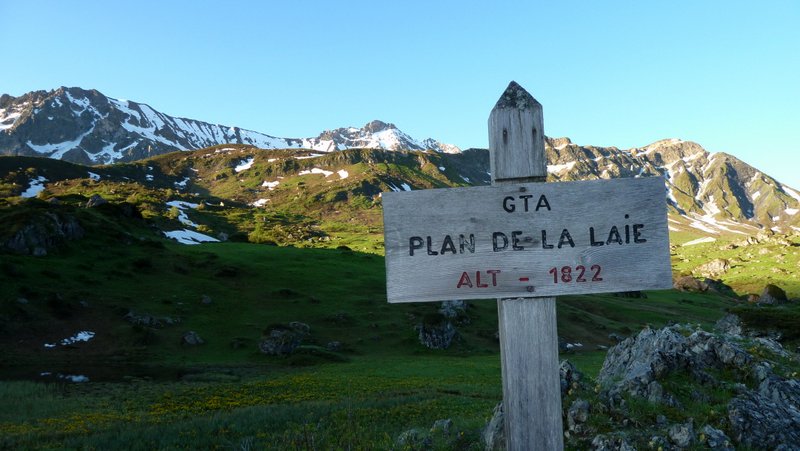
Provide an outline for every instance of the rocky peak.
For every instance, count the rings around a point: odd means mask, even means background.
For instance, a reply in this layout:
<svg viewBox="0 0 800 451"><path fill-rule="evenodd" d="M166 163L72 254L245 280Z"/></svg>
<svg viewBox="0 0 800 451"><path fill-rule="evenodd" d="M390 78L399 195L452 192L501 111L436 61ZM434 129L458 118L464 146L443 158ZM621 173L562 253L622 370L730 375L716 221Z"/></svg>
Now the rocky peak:
<svg viewBox="0 0 800 451"><path fill-rule="evenodd" d="M394 124L390 123L386 123L382 121L378 120L373 120L365 125L362 129L366 132L371 133L375 133L380 132L386 130L395 130L398 128Z"/></svg>

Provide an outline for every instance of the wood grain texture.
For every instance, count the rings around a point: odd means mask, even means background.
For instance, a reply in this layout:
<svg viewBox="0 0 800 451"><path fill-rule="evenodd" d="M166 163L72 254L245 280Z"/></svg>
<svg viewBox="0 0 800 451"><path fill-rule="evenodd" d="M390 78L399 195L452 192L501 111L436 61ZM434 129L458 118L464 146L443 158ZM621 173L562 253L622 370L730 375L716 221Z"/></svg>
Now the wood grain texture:
<svg viewBox="0 0 800 451"><path fill-rule="evenodd" d="M547 450L563 451L563 436L556 317L556 299L552 297L533 299L497 299L501 351L506 447L509 451ZM526 98L534 98L519 85L512 81L490 114L489 125L490 161L499 163L492 166L492 185L498 185L530 181L546 181L547 172L544 145L543 114L541 103ZM509 131L518 130L518 135L509 136ZM512 146L509 137L514 139Z"/></svg>
<svg viewBox="0 0 800 451"><path fill-rule="evenodd" d="M383 193L388 298L391 303L508 297L547 296L671 288L672 283L670 263L666 204L663 178L646 178L554 183L500 184L496 186ZM542 196L547 200L549 208L535 208ZM570 268L569 282L563 281L561 269ZM474 253L469 247L461 248L461 235L469 245L474 241ZM466 272L471 286L459 283ZM592 268L596 264L600 269L597 281ZM414 236L421 248L411 250ZM480 284L488 286L478 287L476 272L481 272ZM432 256L428 252L428 236L431 243ZM452 241L452 247L445 242L448 235ZM551 269L557 268L555 281ZM562 235L566 228L570 237ZM489 275L488 270L501 272Z"/></svg>

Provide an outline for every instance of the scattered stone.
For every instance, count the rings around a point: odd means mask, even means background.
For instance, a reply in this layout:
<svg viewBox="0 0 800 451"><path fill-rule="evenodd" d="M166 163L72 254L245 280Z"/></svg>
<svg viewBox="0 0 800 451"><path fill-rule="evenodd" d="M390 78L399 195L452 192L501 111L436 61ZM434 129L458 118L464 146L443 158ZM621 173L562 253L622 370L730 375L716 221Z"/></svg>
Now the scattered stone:
<svg viewBox="0 0 800 451"><path fill-rule="evenodd" d="M595 451L636 451L636 448L629 443L626 436L621 433L615 433L613 434L602 434L595 436L591 443L591 449Z"/></svg>
<svg viewBox="0 0 800 451"><path fill-rule="evenodd" d="M103 197L98 194L93 194L87 202L85 206L87 208L92 208L108 203Z"/></svg>
<svg viewBox="0 0 800 451"><path fill-rule="evenodd" d="M755 337L753 340L759 345L766 349L770 352L776 355L787 358L791 356L778 341L772 338L764 337Z"/></svg>
<svg viewBox="0 0 800 451"><path fill-rule="evenodd" d="M758 301L759 304L767 304L771 305L775 304L782 304L787 302L787 297L785 291L779 287L773 284L769 284L765 286L765 287Z"/></svg>
<svg viewBox="0 0 800 451"><path fill-rule="evenodd" d="M23 297L19 297L21 298L17 298L16 301L18 304L25 305L29 303L28 299L27 299Z"/></svg>
<svg viewBox="0 0 800 451"><path fill-rule="evenodd" d="M419 342L430 349L445 349L449 348L458 334L457 330L450 321L442 321L441 323L434 325L420 324L416 326Z"/></svg>
<svg viewBox="0 0 800 451"><path fill-rule="evenodd" d="M180 318L174 318L166 316L162 317L158 317L147 314L136 314L133 310L129 310L127 314L122 318L134 325L156 328L161 328L165 326L178 324L181 322Z"/></svg>
<svg viewBox="0 0 800 451"><path fill-rule="evenodd" d="M608 337L609 339L616 343L619 343L623 341L626 337L623 336L616 333L612 333L608 335Z"/></svg>
<svg viewBox="0 0 800 451"><path fill-rule="evenodd" d="M743 331L741 322L738 316L733 314L727 314L715 323L714 329L720 333L734 337L740 337Z"/></svg>
<svg viewBox="0 0 800 451"><path fill-rule="evenodd" d="M453 421L450 419L440 419L435 421L431 429L431 433L440 433L444 435L449 435L452 429L453 425Z"/></svg>
<svg viewBox="0 0 800 451"><path fill-rule="evenodd" d="M675 280L673 287L677 290L687 292L704 292L708 290L708 286L706 283L691 276L682 276Z"/></svg>
<svg viewBox="0 0 800 451"><path fill-rule="evenodd" d="M760 384L758 392L749 390L730 401L728 405L728 419L734 440L740 445L756 449L773 449L781 445L788 449L800 449L800 409L800 382L796 380L784 380L773 375L768 377Z"/></svg>
<svg viewBox="0 0 800 451"><path fill-rule="evenodd" d="M561 391L562 398L565 397L570 389L576 389L581 387L583 375L572 363L567 360L560 361L559 372Z"/></svg>
<svg viewBox="0 0 800 451"><path fill-rule="evenodd" d="M342 343L338 341L331 341L326 344L326 350L333 352L337 352L341 350L342 348Z"/></svg>
<svg viewBox="0 0 800 451"><path fill-rule="evenodd" d="M693 271L705 277L712 278L717 278L722 275L726 273L730 268L730 264L728 260L724 259L714 259L714 260L699 266Z"/></svg>
<svg viewBox="0 0 800 451"><path fill-rule="evenodd" d="M311 328L307 324L299 322L291 322L288 326L278 325L271 327L266 336L261 339L258 346L261 352L268 355L289 355L301 344L303 339L309 334Z"/></svg>
<svg viewBox="0 0 800 451"><path fill-rule="evenodd" d="M709 425L706 425L700 430L704 437L704 442L711 450L728 451L734 451L735 449L731 444L730 439L726 436L724 432Z"/></svg>
<svg viewBox="0 0 800 451"><path fill-rule="evenodd" d="M212 298L209 296L204 294L201 298L201 304L206 305L210 305L212 302Z"/></svg>
<svg viewBox="0 0 800 451"><path fill-rule="evenodd" d="M18 254L40 256L45 256L52 249L66 241L82 239L86 233L75 217L50 211L33 214L27 221L14 228L17 230L0 246Z"/></svg>
<svg viewBox="0 0 800 451"><path fill-rule="evenodd" d="M181 341L181 345L190 346L196 346L204 344L206 342L194 331L188 331L183 334Z"/></svg>
<svg viewBox="0 0 800 451"><path fill-rule="evenodd" d="M443 301L439 309L439 313L444 317L448 319L455 319L460 317L465 316L467 307L466 301L460 300L451 300L447 301Z"/></svg>
<svg viewBox="0 0 800 451"><path fill-rule="evenodd" d="M494 408L492 417L482 431L481 435L485 451L494 451L505 450L505 439L504 420L503 403L499 402Z"/></svg>
<svg viewBox="0 0 800 451"><path fill-rule="evenodd" d="M590 405L588 401L581 399L576 399L569 408L567 414L567 425L570 432L580 433L583 429L583 424L588 420L590 409Z"/></svg>
<svg viewBox="0 0 800 451"><path fill-rule="evenodd" d="M693 422L690 418L688 422L680 424L675 424L669 427L667 433L669 438L672 443L681 448L686 448L693 444L695 439Z"/></svg>

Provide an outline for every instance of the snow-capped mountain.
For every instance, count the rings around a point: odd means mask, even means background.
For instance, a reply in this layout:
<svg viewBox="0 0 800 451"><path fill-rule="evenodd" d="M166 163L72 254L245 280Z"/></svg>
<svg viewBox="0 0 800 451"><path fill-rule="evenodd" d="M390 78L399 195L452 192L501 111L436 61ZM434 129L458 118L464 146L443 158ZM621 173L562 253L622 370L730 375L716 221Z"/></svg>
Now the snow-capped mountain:
<svg viewBox="0 0 800 451"><path fill-rule="evenodd" d="M282 138L235 127L212 124L196 120L172 117L157 111L146 104L110 98L95 90L63 87L52 91L35 91L16 98L5 94L0 97L0 155L43 156L85 164L104 164L136 160L177 150L192 150L222 144L246 144L266 149L285 148L311 149L320 152L328 152L355 147L416 150L427 149L442 152L460 152L457 147L432 140L417 141L390 124L374 121L361 128L342 128L325 132L314 138Z"/></svg>
<svg viewBox="0 0 800 451"><path fill-rule="evenodd" d="M549 176L554 180L585 180L603 178L634 177L659 175L664 177L670 209L678 215L670 215L671 229L703 231L709 233L732 232L752 233L761 228L775 228L785 231L789 229L800 230L800 192L782 184L768 175L729 154L709 152L696 143L677 139L661 140L644 147L622 150L615 147L578 146L566 138L548 139L546 143Z"/></svg>

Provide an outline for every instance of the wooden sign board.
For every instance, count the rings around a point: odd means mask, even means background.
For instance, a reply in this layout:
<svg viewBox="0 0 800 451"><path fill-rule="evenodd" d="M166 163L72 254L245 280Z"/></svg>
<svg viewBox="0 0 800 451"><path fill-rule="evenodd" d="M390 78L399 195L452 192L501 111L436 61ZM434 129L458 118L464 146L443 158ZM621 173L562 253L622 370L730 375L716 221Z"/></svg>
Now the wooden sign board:
<svg viewBox="0 0 800 451"><path fill-rule="evenodd" d="M558 183L537 183L383 193L383 199L388 301L392 303L494 298L535 297L672 288L672 282L664 180L659 177L649 177Z"/></svg>

